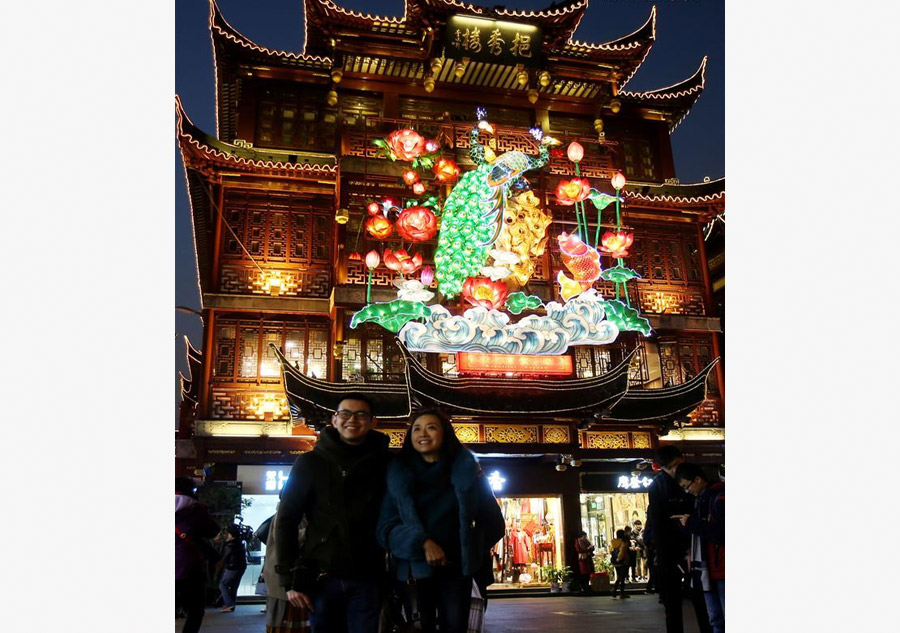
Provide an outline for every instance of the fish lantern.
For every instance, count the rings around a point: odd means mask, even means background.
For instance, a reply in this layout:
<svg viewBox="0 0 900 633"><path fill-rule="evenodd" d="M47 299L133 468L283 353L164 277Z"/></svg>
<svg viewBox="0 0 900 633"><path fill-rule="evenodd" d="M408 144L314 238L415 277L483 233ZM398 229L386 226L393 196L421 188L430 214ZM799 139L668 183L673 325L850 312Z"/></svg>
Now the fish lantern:
<svg viewBox="0 0 900 633"><path fill-rule="evenodd" d="M395 131L390 134L387 140L389 146L391 150L398 159L404 161L411 161L420 156L425 149L426 141L422 136L413 130L407 128Z"/></svg>
<svg viewBox="0 0 900 633"><path fill-rule="evenodd" d="M591 187L589 180L585 178L574 178L567 181L561 181L556 190L557 202L562 205L571 206L586 199L590 193Z"/></svg>
<svg viewBox="0 0 900 633"><path fill-rule="evenodd" d="M489 278L480 276L467 278L462 287L461 294L465 301L476 307L483 307L488 310L499 309L504 305L508 295L508 288L504 282L500 281L493 281Z"/></svg>
<svg viewBox="0 0 900 633"><path fill-rule="evenodd" d="M434 237L437 231L437 220L434 212L426 207L417 205L409 207L401 211L396 223L397 233L403 238L412 242L421 242L426 241Z"/></svg>
<svg viewBox="0 0 900 633"><path fill-rule="evenodd" d="M434 165L433 172L437 180L443 183L451 183L457 180L460 174L460 170L457 164L452 159L440 158Z"/></svg>
<svg viewBox="0 0 900 633"><path fill-rule="evenodd" d="M393 233L393 226L387 218L380 214L371 216L366 222L365 225L366 231L373 237L380 240L386 239L388 237Z"/></svg>
<svg viewBox="0 0 900 633"><path fill-rule="evenodd" d="M394 271L404 275L410 275L417 271L423 264L423 260L420 253L416 253L411 257L404 248L393 251L386 249L384 253L384 262L385 266Z"/></svg>

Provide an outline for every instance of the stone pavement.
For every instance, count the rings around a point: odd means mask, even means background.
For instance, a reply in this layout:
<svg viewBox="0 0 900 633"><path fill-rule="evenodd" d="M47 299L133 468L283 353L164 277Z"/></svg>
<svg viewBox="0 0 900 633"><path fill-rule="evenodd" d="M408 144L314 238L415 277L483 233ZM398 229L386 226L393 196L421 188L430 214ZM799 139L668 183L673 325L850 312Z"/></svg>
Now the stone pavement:
<svg viewBox="0 0 900 633"><path fill-rule="evenodd" d="M485 633L541 633L555 631L570 633L594 633L601 631L620 633L662 633L665 629L663 608L656 595L635 594L626 600L617 600L602 595L582 597L574 595L494 599L489 601L485 619ZM215 609L207 609L200 633L265 633L265 619L261 604L239 604L233 613L222 613ZM684 601L685 633L698 633L697 624L690 601ZM177 620L175 632L180 633L183 620Z"/></svg>

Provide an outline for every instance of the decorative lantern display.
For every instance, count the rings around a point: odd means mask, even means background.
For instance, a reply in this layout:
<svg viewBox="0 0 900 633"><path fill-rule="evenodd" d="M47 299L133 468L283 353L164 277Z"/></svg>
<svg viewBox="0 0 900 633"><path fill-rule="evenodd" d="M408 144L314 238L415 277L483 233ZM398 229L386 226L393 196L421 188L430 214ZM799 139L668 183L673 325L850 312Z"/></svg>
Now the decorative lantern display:
<svg viewBox="0 0 900 633"><path fill-rule="evenodd" d="M421 271L420 276L420 280L424 286L429 287L433 283L434 279L434 270L429 266L425 266Z"/></svg>
<svg viewBox="0 0 900 633"><path fill-rule="evenodd" d="M434 212L423 206L417 205L403 209L400 213L396 223L396 229L398 234L405 239L414 242L421 242L426 241L434 237L437 231L437 220Z"/></svg>
<svg viewBox="0 0 900 633"><path fill-rule="evenodd" d="M623 258L629 255L627 249L632 245L634 238L633 234L623 231L612 232L608 231L603 234L600 248L601 252L608 254L615 258Z"/></svg>
<svg viewBox="0 0 900 633"><path fill-rule="evenodd" d="M508 295L508 289L505 283L501 281L492 281L489 277L468 277L462 287L462 296L465 301L474 306L481 306L488 310L499 309L503 306Z"/></svg>
<svg viewBox="0 0 900 633"><path fill-rule="evenodd" d="M437 180L442 183L448 184L456 181L460 173L460 169L453 159L441 158L434 165L433 172Z"/></svg>
<svg viewBox="0 0 900 633"><path fill-rule="evenodd" d="M375 250L371 250L365 257L365 262L368 269L374 269L378 267L380 263L380 257L379 253Z"/></svg>
<svg viewBox="0 0 900 633"><path fill-rule="evenodd" d="M621 172L617 172L611 180L611 184L617 191L622 189L626 184L626 180L624 176Z"/></svg>
<svg viewBox="0 0 900 633"><path fill-rule="evenodd" d="M404 183L410 186L419 181L419 175L414 169L409 169L403 172L402 177Z"/></svg>
<svg viewBox="0 0 900 633"><path fill-rule="evenodd" d="M348 259L350 261L362 261L362 257L360 252L355 251L350 253L349 252Z"/></svg>
<svg viewBox="0 0 900 633"><path fill-rule="evenodd" d="M378 203L373 201L367 204L366 208L368 215L373 216L378 214L382 212L382 207Z"/></svg>
<svg viewBox="0 0 900 633"><path fill-rule="evenodd" d="M373 237L380 240L388 238L393 232L393 226L385 216L378 214L370 217L365 224L366 231Z"/></svg>
<svg viewBox="0 0 900 633"><path fill-rule="evenodd" d="M407 128L395 131L390 134L387 141L389 147L398 160L409 161L419 157L425 150L425 146L426 142L425 138L413 130Z"/></svg>
<svg viewBox="0 0 900 633"><path fill-rule="evenodd" d="M572 141L569 145L567 149L567 156L570 161L574 163L579 163L583 159L584 155L584 149L582 145L576 141Z"/></svg>
<svg viewBox="0 0 900 633"><path fill-rule="evenodd" d="M417 195L422 195L425 191L425 184L421 182L417 182L412 185L413 192Z"/></svg>
<svg viewBox="0 0 900 633"><path fill-rule="evenodd" d="M335 215L335 222L342 225L345 224L349 221L349 210L345 208L339 208Z"/></svg>
<svg viewBox="0 0 900 633"><path fill-rule="evenodd" d="M411 257L405 249L399 249L392 251L389 249L385 249L383 258L385 266L403 275L410 275L417 271L423 264L423 259L420 253L416 253Z"/></svg>
<svg viewBox="0 0 900 633"><path fill-rule="evenodd" d="M574 178L567 181L564 180L560 182L556 190L557 202L562 205L571 206L586 199L591 192L591 186L589 180L585 178Z"/></svg>

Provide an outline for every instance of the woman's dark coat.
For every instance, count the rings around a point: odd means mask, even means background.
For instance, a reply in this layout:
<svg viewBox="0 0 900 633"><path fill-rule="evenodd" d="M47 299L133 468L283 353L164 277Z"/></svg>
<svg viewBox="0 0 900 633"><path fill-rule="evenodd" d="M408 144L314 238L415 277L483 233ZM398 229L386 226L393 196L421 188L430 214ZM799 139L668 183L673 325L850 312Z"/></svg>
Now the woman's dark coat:
<svg viewBox="0 0 900 633"><path fill-rule="evenodd" d="M387 492L383 503L377 530L378 542L393 555L398 580L406 580L411 570L414 579L430 577L434 571L425 559L423 544L430 535L426 527L433 524L435 518L433 508L419 504L424 493L416 491L416 472L421 470L417 467L411 468L401 455L389 465L387 480ZM459 528L460 564L462 575L475 577L490 574L488 553L491 547L504 536L505 525L501 510L473 454L461 447L449 467L449 483L443 494L454 495L459 509ZM410 459L417 459L418 455L411 455Z"/></svg>

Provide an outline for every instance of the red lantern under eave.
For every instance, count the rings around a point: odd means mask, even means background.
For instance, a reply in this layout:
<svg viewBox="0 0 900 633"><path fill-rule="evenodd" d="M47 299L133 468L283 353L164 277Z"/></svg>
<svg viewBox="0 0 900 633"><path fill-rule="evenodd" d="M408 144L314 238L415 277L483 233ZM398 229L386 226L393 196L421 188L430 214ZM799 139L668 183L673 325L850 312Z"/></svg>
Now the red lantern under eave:
<svg viewBox="0 0 900 633"><path fill-rule="evenodd" d="M396 223L397 233L405 239L414 242L419 242L426 241L434 237L437 231L437 220L435 214L431 210L426 207L417 205L409 207L401 211Z"/></svg>
<svg viewBox="0 0 900 633"><path fill-rule="evenodd" d="M385 239L393 233L393 226L388 219L381 215L373 215L365 222L365 227L368 233L377 239Z"/></svg>

